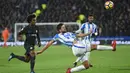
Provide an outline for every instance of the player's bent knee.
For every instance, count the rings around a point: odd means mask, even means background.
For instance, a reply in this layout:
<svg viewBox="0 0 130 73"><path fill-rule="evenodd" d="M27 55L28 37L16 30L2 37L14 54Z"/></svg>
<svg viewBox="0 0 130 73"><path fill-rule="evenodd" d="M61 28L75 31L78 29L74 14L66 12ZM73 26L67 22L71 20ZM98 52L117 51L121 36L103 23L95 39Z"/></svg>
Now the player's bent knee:
<svg viewBox="0 0 130 73"><path fill-rule="evenodd" d="M27 64L30 60L30 57L28 56L25 57L25 61Z"/></svg>
<svg viewBox="0 0 130 73"><path fill-rule="evenodd" d="M31 60L29 58L24 61L27 63Z"/></svg>
<svg viewBox="0 0 130 73"><path fill-rule="evenodd" d="M89 67L89 65L88 61L84 61L83 64L86 69L90 68Z"/></svg>
<svg viewBox="0 0 130 73"><path fill-rule="evenodd" d="M27 63L31 60L25 60L26 64Z"/></svg>
<svg viewBox="0 0 130 73"><path fill-rule="evenodd" d="M30 51L30 56L33 57L35 56L35 52L34 51Z"/></svg>

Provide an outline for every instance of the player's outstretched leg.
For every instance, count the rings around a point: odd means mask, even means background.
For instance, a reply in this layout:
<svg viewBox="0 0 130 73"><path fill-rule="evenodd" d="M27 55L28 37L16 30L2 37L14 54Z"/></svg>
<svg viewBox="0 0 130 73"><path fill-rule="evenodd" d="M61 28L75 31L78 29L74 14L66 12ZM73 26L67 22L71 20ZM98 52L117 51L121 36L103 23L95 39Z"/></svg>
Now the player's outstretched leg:
<svg viewBox="0 0 130 73"><path fill-rule="evenodd" d="M84 55L82 56L77 58L75 62L73 62L73 66L76 67L78 62L82 59Z"/></svg>
<svg viewBox="0 0 130 73"><path fill-rule="evenodd" d="M35 60L35 56L36 58L35 53L36 52L32 51L30 53L31 57L30 62L30 66L31 72L29 73L36 73L34 72Z"/></svg>
<svg viewBox="0 0 130 73"><path fill-rule="evenodd" d="M71 73L83 70L88 69L90 67L88 61L86 60L82 63L83 64L73 68L68 68L66 72L67 73Z"/></svg>
<svg viewBox="0 0 130 73"><path fill-rule="evenodd" d="M116 41L113 41L111 46L101 45L91 45L92 49L90 50L98 50L102 51L105 50L109 50L116 51Z"/></svg>
<svg viewBox="0 0 130 73"><path fill-rule="evenodd" d="M75 68L77 66L78 62L74 62L73 65ZM92 67L93 67L93 65L89 63L89 66Z"/></svg>
<svg viewBox="0 0 130 73"><path fill-rule="evenodd" d="M73 62L73 66L76 67L78 62L84 57L84 55L86 55L89 61L90 53L91 52L88 52L86 53L85 54L80 57L77 58L75 62ZM93 67L93 65L89 63L90 67Z"/></svg>
<svg viewBox="0 0 130 73"><path fill-rule="evenodd" d="M87 69L90 67L88 66L86 67L85 65L81 65L73 68L68 68L66 72L67 73L71 73L76 72ZM87 64L86 63L86 65L87 65Z"/></svg>
<svg viewBox="0 0 130 73"><path fill-rule="evenodd" d="M73 65L75 68L77 66L77 62L74 62Z"/></svg>
<svg viewBox="0 0 130 73"><path fill-rule="evenodd" d="M29 62L30 61L30 57L28 56L20 56L16 55L13 53L11 53L8 60L9 61L14 58L16 58L21 61L25 62Z"/></svg>
<svg viewBox="0 0 130 73"><path fill-rule="evenodd" d="M86 52L86 48L84 48L73 46L72 48L73 54L77 57L79 57L77 58L81 60L79 61L83 64L73 68L68 68L66 72L67 73L71 73L83 70L87 69L91 66L89 66L88 55Z"/></svg>
<svg viewBox="0 0 130 73"><path fill-rule="evenodd" d="M116 41L115 39L112 43L113 50L111 51L116 51Z"/></svg>
<svg viewBox="0 0 130 73"><path fill-rule="evenodd" d="M8 61L9 61L14 58L14 54L12 53L11 53L8 59Z"/></svg>

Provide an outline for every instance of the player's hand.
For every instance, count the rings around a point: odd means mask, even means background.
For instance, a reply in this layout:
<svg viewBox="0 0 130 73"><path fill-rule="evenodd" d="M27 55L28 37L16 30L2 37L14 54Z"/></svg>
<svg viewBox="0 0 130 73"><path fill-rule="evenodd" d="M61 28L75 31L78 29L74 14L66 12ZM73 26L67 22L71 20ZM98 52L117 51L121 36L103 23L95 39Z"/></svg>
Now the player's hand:
<svg viewBox="0 0 130 73"><path fill-rule="evenodd" d="M41 51L37 51L36 53L35 51L35 55L41 54L42 52Z"/></svg>
<svg viewBox="0 0 130 73"><path fill-rule="evenodd" d="M38 47L41 47L41 42L38 42Z"/></svg>
<svg viewBox="0 0 130 73"><path fill-rule="evenodd" d="M96 33L92 33L92 37L96 37L98 35L97 31Z"/></svg>

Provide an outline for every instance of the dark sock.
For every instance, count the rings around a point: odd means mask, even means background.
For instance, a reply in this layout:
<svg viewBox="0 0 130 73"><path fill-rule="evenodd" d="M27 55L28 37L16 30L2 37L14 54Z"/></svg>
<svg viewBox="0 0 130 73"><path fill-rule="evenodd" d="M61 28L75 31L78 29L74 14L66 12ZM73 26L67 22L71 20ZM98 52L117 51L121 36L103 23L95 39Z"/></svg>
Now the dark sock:
<svg viewBox="0 0 130 73"><path fill-rule="evenodd" d="M34 71L35 61L35 56L33 56L32 58L31 56L30 63L31 72Z"/></svg>
<svg viewBox="0 0 130 73"><path fill-rule="evenodd" d="M27 59L23 56L14 55L14 58L16 58L20 60L25 62L29 62L29 60L25 60Z"/></svg>

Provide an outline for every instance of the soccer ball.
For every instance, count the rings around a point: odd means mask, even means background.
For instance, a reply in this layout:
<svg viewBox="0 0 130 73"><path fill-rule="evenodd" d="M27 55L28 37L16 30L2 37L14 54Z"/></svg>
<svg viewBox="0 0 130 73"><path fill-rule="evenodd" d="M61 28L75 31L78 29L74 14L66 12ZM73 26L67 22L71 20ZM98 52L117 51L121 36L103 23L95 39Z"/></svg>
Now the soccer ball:
<svg viewBox="0 0 130 73"><path fill-rule="evenodd" d="M105 8L108 9L112 9L114 7L114 3L111 1L106 1L105 4Z"/></svg>

